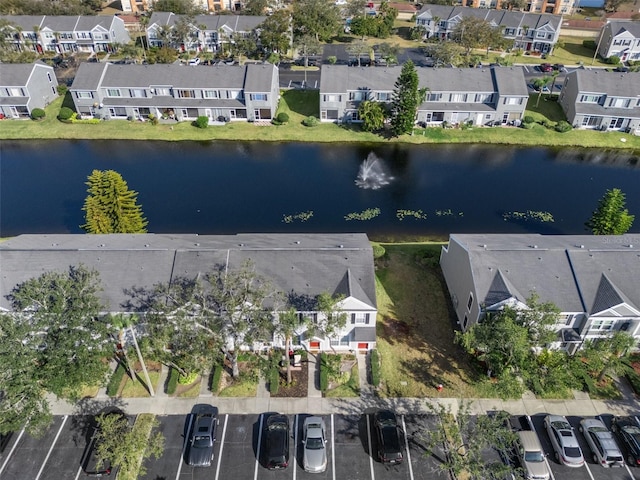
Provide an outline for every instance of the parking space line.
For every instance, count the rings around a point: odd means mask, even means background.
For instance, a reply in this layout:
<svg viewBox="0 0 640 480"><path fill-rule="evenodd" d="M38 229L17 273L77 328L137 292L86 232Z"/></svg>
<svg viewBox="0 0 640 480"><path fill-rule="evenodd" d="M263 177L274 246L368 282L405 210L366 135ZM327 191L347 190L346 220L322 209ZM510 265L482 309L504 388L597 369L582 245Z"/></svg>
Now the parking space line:
<svg viewBox="0 0 640 480"><path fill-rule="evenodd" d="M260 414L260 420L258 437L256 453L256 460L254 474L254 480L257 480L258 474L259 463L261 448L261 442L262 432L263 426L264 414Z"/></svg>
<svg viewBox="0 0 640 480"><path fill-rule="evenodd" d="M224 441L226 434L227 423L229 417L228 413L225 417L224 425L223 427L222 438L220 442L220 449L218 455L218 459L216 471L215 480L218 480L220 468L223 449L224 445Z"/></svg>
<svg viewBox="0 0 640 480"><path fill-rule="evenodd" d="M555 480L555 477L549 463L547 456L545 454L544 459L545 463L548 471L550 475L550 480ZM529 423L537 437L541 439L540 434L535 427L530 417L527 414L527 416ZM593 476L592 479L593 480Z"/></svg>
<svg viewBox="0 0 640 480"><path fill-rule="evenodd" d="M12 456L19 443L19 442L25 431L24 427L20 433L16 441L12 447L5 461L0 469L0 475L1 475Z"/></svg>
<svg viewBox="0 0 640 480"><path fill-rule="evenodd" d="M585 461L584 466L585 466L591 480L595 480L585 459Z"/></svg>
<svg viewBox="0 0 640 480"><path fill-rule="evenodd" d="M35 479L35 480L39 479L42 473L49 458L56 443L68 418L68 415L65 415L57 433L45 458L37 475Z"/></svg>
<svg viewBox="0 0 640 480"><path fill-rule="evenodd" d="M189 423L189 427L186 433L184 438L184 442L182 451L176 476L176 480L178 480L180 476L183 463L186 451L188 440L188 436L191 431L195 417L195 415L191 414L190 422Z"/></svg>
<svg viewBox="0 0 640 480"><path fill-rule="evenodd" d="M331 448L332 470L332 476L333 480L336 480L335 465L335 437L334 433L335 429L334 424L334 416L332 413L330 417L331 419Z"/></svg>
<svg viewBox="0 0 640 480"><path fill-rule="evenodd" d="M403 433L404 431L405 446L407 457L407 462L409 467L410 479L414 480L414 477L412 468L411 459L408 441L407 434L405 419L404 415L401 416L402 421Z"/></svg>
<svg viewBox="0 0 640 480"><path fill-rule="evenodd" d="M75 480L78 480L83 471L82 468L82 464L78 469L78 471L76 475Z"/></svg>
<svg viewBox="0 0 640 480"><path fill-rule="evenodd" d="M629 477L631 480L635 480L635 478L632 473L625 461L624 467L626 468L626 469L629 475Z"/></svg>
<svg viewBox="0 0 640 480"><path fill-rule="evenodd" d="M294 446L293 463L292 461L293 467L293 480L296 480L296 474L297 468L296 464L297 456L297 437L298 427L299 415L295 414L294 429Z"/></svg>
<svg viewBox="0 0 640 480"><path fill-rule="evenodd" d="M371 476L372 480L375 480L375 477L373 464L372 443L370 424L370 419L368 414L367 416L367 432L368 438L369 452L370 468Z"/></svg>

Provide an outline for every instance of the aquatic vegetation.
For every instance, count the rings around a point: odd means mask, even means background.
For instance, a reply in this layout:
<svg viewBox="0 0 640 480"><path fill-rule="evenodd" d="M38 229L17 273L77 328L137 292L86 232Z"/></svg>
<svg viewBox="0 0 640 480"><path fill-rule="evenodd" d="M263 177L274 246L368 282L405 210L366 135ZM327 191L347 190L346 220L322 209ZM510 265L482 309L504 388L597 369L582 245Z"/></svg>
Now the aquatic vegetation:
<svg viewBox="0 0 640 480"><path fill-rule="evenodd" d="M396 212L397 219L401 221L406 217L413 217L419 220L426 219L427 215L420 209L418 210L398 209Z"/></svg>
<svg viewBox="0 0 640 480"><path fill-rule="evenodd" d="M379 208L370 208L358 213L358 212L349 213L349 214L343 217L347 221L353 220L357 220L361 221L370 220L380 215L381 212Z"/></svg>
<svg viewBox="0 0 640 480"><path fill-rule="evenodd" d="M287 223L292 223L295 221L305 222L306 221L313 217L314 212L311 210L307 211L304 211L296 214L290 215L283 215L283 219L282 222Z"/></svg>
<svg viewBox="0 0 640 480"><path fill-rule="evenodd" d="M552 214L548 212L542 211L536 211L528 210L525 212L519 212L515 211L511 212L507 212L503 214L503 219L506 221L512 220L533 221L537 221L543 223L547 223L554 222L554 218Z"/></svg>

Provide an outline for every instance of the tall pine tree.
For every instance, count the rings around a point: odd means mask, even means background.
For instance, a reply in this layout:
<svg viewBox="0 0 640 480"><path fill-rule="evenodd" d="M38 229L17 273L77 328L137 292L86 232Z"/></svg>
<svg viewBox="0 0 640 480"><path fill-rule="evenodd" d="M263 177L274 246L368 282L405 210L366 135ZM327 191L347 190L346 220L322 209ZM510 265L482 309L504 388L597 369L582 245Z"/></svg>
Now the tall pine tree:
<svg viewBox="0 0 640 480"><path fill-rule="evenodd" d="M391 125L392 133L397 136L411 132L415 122L418 107L424 101L426 93L426 89L420 89L418 75L413 62L409 60L403 66L400 75L395 83L395 88L393 93Z"/></svg>
<svg viewBox="0 0 640 480"><path fill-rule="evenodd" d="M594 212L589 221L585 224L587 228L591 230L594 235L621 235L627 232L631 227L635 217L629 213L625 206L626 205L625 194L619 189L615 188L606 192L599 202L598 208Z"/></svg>
<svg viewBox="0 0 640 480"><path fill-rule="evenodd" d="M119 173L112 170L94 170L88 178L88 195L85 201L83 209L85 213L85 224L81 227L88 233L98 234L121 233L146 233L147 220L143 216L142 208L137 202L137 192L129 189L126 182Z"/></svg>

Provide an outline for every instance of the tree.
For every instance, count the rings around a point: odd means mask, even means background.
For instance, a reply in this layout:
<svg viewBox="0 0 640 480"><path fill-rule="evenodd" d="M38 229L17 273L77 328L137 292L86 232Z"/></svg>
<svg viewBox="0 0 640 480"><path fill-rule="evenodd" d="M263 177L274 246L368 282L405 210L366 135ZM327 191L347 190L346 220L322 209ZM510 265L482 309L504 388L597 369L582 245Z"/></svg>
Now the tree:
<svg viewBox="0 0 640 480"><path fill-rule="evenodd" d="M589 369L596 372L598 382L602 382L608 374L613 374L618 375L623 373L629 368L625 361L630 349L637 343L634 337L623 331L617 331L606 337L587 341L584 350L583 356L588 360L587 364Z"/></svg>
<svg viewBox="0 0 640 480"><path fill-rule="evenodd" d="M175 22L171 31L171 38L173 45L182 50L188 50L189 40L195 34L195 16L190 14L179 17Z"/></svg>
<svg viewBox="0 0 640 480"><path fill-rule="evenodd" d="M554 78L546 75L541 78L537 78L533 83L534 89L538 91L538 95L536 103L537 108L542 94L545 88L547 88L553 82Z"/></svg>
<svg viewBox="0 0 640 480"><path fill-rule="evenodd" d="M247 0L244 5L244 7L241 11L242 16L243 15L260 16L265 15L270 4L269 0Z"/></svg>
<svg viewBox="0 0 640 480"><path fill-rule="evenodd" d="M121 473L131 473L137 471L140 476L144 476L145 472L144 465L144 460L152 456L159 458L162 454L164 447L164 436L158 431L152 434L152 430L160 425L157 419L152 414L143 414L138 416L133 426L131 426L126 416L118 414L104 414L96 417L98 427L95 441L96 455L103 463L106 458L110 461L112 466L119 468Z"/></svg>
<svg viewBox="0 0 640 480"><path fill-rule="evenodd" d="M473 48L488 48L502 45L504 39L499 30L495 28L488 22L482 19L474 17L464 17L456 26L453 32L453 39L465 49L467 56Z"/></svg>
<svg viewBox="0 0 640 480"><path fill-rule="evenodd" d="M325 337L334 337L346 326L347 314L339 306L340 302L344 299L343 295L333 296L327 292L319 294L316 298L317 321L313 323L309 326L310 333Z"/></svg>
<svg viewBox="0 0 640 480"><path fill-rule="evenodd" d="M252 37L243 37L236 40L234 46L235 51L238 55L238 63L242 65L242 57L243 55L248 57L256 52L257 46L255 39Z"/></svg>
<svg viewBox="0 0 640 480"><path fill-rule="evenodd" d="M241 345L250 345L255 341L267 339L272 327L272 313L265 308L265 300L273 294L267 281L257 274L254 265L248 260L236 271L228 271L224 269L220 269L208 275L207 279L211 287L210 295L214 310L219 317L220 325L220 333L224 341L222 349L226 357L231 364L233 377L239 377L238 356Z"/></svg>
<svg viewBox="0 0 640 480"><path fill-rule="evenodd" d="M611 12L617 12L620 7L621 6L626 3L631 3L632 0L606 0L604 6L606 11Z"/></svg>
<svg viewBox="0 0 640 480"><path fill-rule="evenodd" d="M436 419L434 428L422 432L428 452L435 454L441 461L439 468L446 474L458 479L464 471L469 478L486 479L507 478L509 474L513 474L513 467L498 460L492 462L487 460L485 453L486 449L495 449L499 454L508 456L516 439L516 433L509 428L507 422L509 414L503 410L491 415L472 415L469 404L463 401L457 413L453 413L450 407L440 404L430 404L429 408Z"/></svg>
<svg viewBox="0 0 640 480"><path fill-rule="evenodd" d="M619 189L615 188L606 191L605 195L599 201L598 207L593 213L591 218L587 221L585 225L595 235L621 235L627 232L632 226L635 216L629 214L627 209L625 208L626 202L625 194Z"/></svg>
<svg viewBox="0 0 640 480"><path fill-rule="evenodd" d="M86 222L82 227L87 233L101 234L114 233L146 233L146 227L148 223L145 219L140 205L136 203L137 199L137 192L130 190L120 174L112 170L101 171L95 169L88 178L88 194L83 208Z"/></svg>
<svg viewBox="0 0 640 480"><path fill-rule="evenodd" d="M156 285L151 294L138 304L146 313L146 327L148 335L145 341L145 348L159 361L178 370L185 377L192 373L204 373L219 357L219 352L224 340L220 332L220 319L214 308L213 301L199 278L191 279L181 278L166 285Z"/></svg>
<svg viewBox="0 0 640 480"><path fill-rule="evenodd" d="M287 10L279 10L268 16L260 26L260 41L262 46L269 52L282 53L286 53L290 47L291 39L290 27L291 19L290 15Z"/></svg>
<svg viewBox="0 0 640 480"><path fill-rule="evenodd" d="M502 9L509 10L523 10L526 6L526 1L524 0L504 0L501 4Z"/></svg>
<svg viewBox="0 0 640 480"><path fill-rule="evenodd" d="M274 326L274 333L285 338L285 352L289 352L291 349L291 342L292 338L296 333L296 331L304 329L306 324L304 319L301 321L295 309L290 307L289 309L276 315ZM291 364L290 360L287 364L287 383L292 384Z"/></svg>
<svg viewBox="0 0 640 480"><path fill-rule="evenodd" d="M361 56L367 54L371 51L371 47L365 42L361 40L356 40L346 47L346 51L351 55L356 56L358 61L358 66L361 66Z"/></svg>
<svg viewBox="0 0 640 480"><path fill-rule="evenodd" d="M362 122L362 130L369 132L374 132L383 128L386 115L386 109L384 105L379 102L367 100L361 102L358 108L358 114Z"/></svg>
<svg viewBox="0 0 640 480"><path fill-rule="evenodd" d="M383 60L384 59L387 64L393 63L397 63L397 57L400 51L400 48L398 44L394 44L392 45L386 42L385 42L378 45L378 52Z"/></svg>
<svg viewBox="0 0 640 480"><path fill-rule="evenodd" d="M306 35L310 35L319 41L324 41L328 40L338 32L342 23L339 8L332 2L328 2L325 0L296 0L294 3L292 16L294 32L296 37L300 37Z"/></svg>
<svg viewBox="0 0 640 480"><path fill-rule="evenodd" d="M392 102L391 127L393 134L397 136L411 132L414 125L417 112L419 105L424 101L426 93L426 89L420 89L418 76L414 63L410 60L403 65L400 75L395 83Z"/></svg>
<svg viewBox="0 0 640 480"><path fill-rule="evenodd" d="M449 65L460 66L463 62L463 48L458 44L451 42L441 42L427 46L427 52L432 58L434 63L434 67L449 66Z"/></svg>
<svg viewBox="0 0 640 480"><path fill-rule="evenodd" d="M346 6L343 11L346 18L353 18L361 16L365 13L365 11L367 4L367 0L348 0Z"/></svg>
<svg viewBox="0 0 640 480"><path fill-rule="evenodd" d="M554 327L558 322L560 310L556 305L551 302L539 302L539 297L535 292L527 298L526 302L527 308L509 312L510 314L514 314L519 325L527 329L528 338L532 348L542 348L554 341L557 337Z"/></svg>
<svg viewBox="0 0 640 480"><path fill-rule="evenodd" d="M296 46L304 59L305 75L304 81L306 85L307 79L308 57L311 55L315 55L321 52L322 48L321 44L314 36L310 35L305 35L296 39Z"/></svg>
<svg viewBox="0 0 640 480"><path fill-rule="evenodd" d="M36 378L42 388L64 398L76 399L84 386L103 381L108 368L102 359L112 351L113 345L110 328L100 317L103 307L98 296L101 286L97 272L81 265L77 267L70 267L67 272L45 272L39 277L30 279L16 286L9 296L13 311L9 315L16 324L15 331L25 335L19 340L33 352L33 359L38 368Z"/></svg>
<svg viewBox="0 0 640 480"><path fill-rule="evenodd" d="M171 12L177 15L197 15L206 13L203 9L199 7L191 0L156 0L153 5L153 10L159 12Z"/></svg>

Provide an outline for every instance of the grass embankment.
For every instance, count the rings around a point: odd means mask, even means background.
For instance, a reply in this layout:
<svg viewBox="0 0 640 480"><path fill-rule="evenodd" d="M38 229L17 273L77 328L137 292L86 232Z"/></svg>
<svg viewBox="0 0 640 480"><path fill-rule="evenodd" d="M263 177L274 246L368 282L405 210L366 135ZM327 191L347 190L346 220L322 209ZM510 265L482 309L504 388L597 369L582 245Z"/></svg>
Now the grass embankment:
<svg viewBox="0 0 640 480"><path fill-rule="evenodd" d="M477 380L474 367L469 361L468 355L455 344L452 317L444 283L438 263L442 242L412 244L384 244L386 255L376 261L376 292L378 305L377 344L381 359L381 376L380 395L391 397L446 397L471 398L479 395L474 385ZM442 392L437 391L437 384L443 384Z"/></svg>
<svg viewBox="0 0 640 480"><path fill-rule="evenodd" d="M149 122L118 120L105 121L98 124L69 124L58 121L56 117L64 99L60 98L46 108L47 117L41 121L3 121L0 131L0 140L21 139L156 140L173 141L189 140L194 141L229 140L281 142L280 141L387 143L391 142L421 144L453 143L458 144L493 144L535 146L617 148L640 149L640 138L618 132L596 132L588 130L575 130L565 133L559 133L541 126L528 130L517 128L492 128L446 129L439 128L415 129L413 135L404 135L398 138L386 138L377 134L362 131L358 125L321 124L315 127L304 127L301 120L311 115L318 117L318 91L283 91L278 112L288 112L290 119L289 124L277 126L259 126L245 122L233 122L224 126L199 129L187 122L153 125ZM540 101L539 107L535 107L538 95L531 95L526 114L534 113L538 119L552 114L547 110L555 108L556 112L548 120L554 122L564 117L556 102Z"/></svg>

